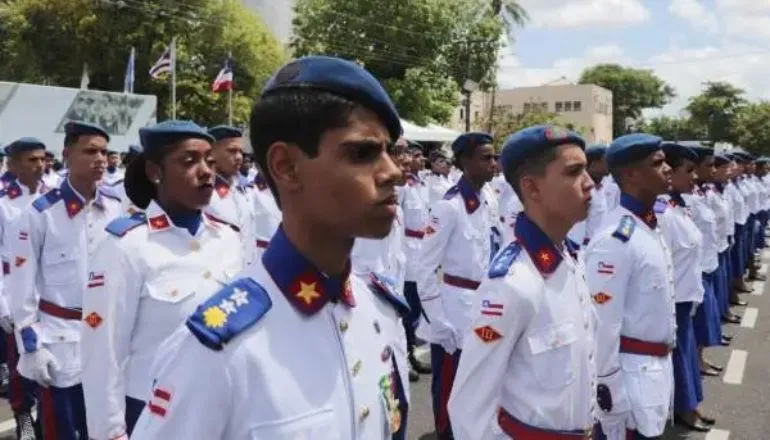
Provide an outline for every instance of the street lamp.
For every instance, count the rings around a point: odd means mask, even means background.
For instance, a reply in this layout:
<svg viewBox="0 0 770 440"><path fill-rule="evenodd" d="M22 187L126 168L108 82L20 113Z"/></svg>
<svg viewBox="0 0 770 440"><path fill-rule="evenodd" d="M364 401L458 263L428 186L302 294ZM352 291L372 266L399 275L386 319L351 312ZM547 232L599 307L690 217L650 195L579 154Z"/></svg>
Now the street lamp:
<svg viewBox="0 0 770 440"><path fill-rule="evenodd" d="M471 97L472 93L478 89L479 85L478 83L467 78L462 87L465 97L465 131L469 132L471 128L471 121L470 117L471 105Z"/></svg>

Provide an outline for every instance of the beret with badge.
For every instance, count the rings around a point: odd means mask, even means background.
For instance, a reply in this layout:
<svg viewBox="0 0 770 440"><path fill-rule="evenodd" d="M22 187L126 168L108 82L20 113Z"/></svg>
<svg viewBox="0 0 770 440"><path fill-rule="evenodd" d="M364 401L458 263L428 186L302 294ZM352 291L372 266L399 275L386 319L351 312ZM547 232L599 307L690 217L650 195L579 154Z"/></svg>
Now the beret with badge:
<svg viewBox="0 0 770 440"><path fill-rule="evenodd" d="M662 139L657 136L641 133L633 133L616 138L609 146L605 155L607 163L610 168L624 165L638 161L662 149L661 147Z"/></svg>
<svg viewBox="0 0 770 440"><path fill-rule="evenodd" d="M36 138L32 137L22 137L7 145L4 149L4 153L7 155L12 155L23 152L30 151L41 150L45 150L46 146L42 141Z"/></svg>
<svg viewBox="0 0 770 440"><path fill-rule="evenodd" d="M237 128L225 125L219 125L209 129L208 134L212 136L215 141L220 141L225 139L234 138L241 138L243 135L243 131Z"/></svg>
<svg viewBox="0 0 770 440"><path fill-rule="evenodd" d="M299 90L303 89L323 91L337 95L358 103L376 113L383 121L393 141L397 140L402 135L402 128L398 113L388 94L378 80L358 64L338 58L325 56L306 56L293 61L282 67L267 83L262 92L262 98L268 97L277 92L284 90Z"/></svg>
<svg viewBox="0 0 770 440"><path fill-rule="evenodd" d="M191 121L177 120L167 120L150 127L141 128L139 131L141 145L145 153L154 152L186 139L201 139L213 144L214 138L201 127L197 124Z"/></svg>
<svg viewBox="0 0 770 440"><path fill-rule="evenodd" d="M468 133L464 133L456 138L451 147L455 157L460 155L472 148L479 146L490 144L493 142L492 136L486 133L480 132L470 132Z"/></svg>
<svg viewBox="0 0 770 440"><path fill-rule="evenodd" d="M110 138L109 134L104 129L97 125L83 122L71 121L66 123L64 127L65 135L71 137L75 137L91 135L101 136L109 142Z"/></svg>
<svg viewBox="0 0 770 440"><path fill-rule="evenodd" d="M535 125L521 130L509 136L506 140L501 154L500 161L501 165L504 170L514 169L522 164L528 159L547 148L552 148L568 144L574 144L585 150L585 141L578 133L553 125Z"/></svg>

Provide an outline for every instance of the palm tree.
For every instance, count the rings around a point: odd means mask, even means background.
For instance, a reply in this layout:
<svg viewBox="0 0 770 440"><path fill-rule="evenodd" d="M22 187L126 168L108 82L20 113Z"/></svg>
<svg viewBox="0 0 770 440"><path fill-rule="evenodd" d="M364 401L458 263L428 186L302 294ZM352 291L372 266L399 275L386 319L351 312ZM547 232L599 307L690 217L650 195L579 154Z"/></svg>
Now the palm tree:
<svg viewBox="0 0 770 440"><path fill-rule="evenodd" d="M525 9L515 0L491 0L491 11L494 16L500 17L504 25L504 35L508 45L513 45L514 41L513 30L517 27L523 27L529 19L529 17ZM489 114L487 131L491 132L494 125L494 116L496 100L497 82L495 81L491 96Z"/></svg>

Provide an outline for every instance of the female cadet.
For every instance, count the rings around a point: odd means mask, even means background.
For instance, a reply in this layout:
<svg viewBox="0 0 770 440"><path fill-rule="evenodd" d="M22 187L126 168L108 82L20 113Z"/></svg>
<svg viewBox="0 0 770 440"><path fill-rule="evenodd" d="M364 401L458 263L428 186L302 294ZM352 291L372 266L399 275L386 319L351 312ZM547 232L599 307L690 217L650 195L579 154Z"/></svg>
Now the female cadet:
<svg viewBox="0 0 770 440"><path fill-rule="evenodd" d="M132 202L145 211L113 221L106 229L111 235L100 248L91 264L88 288L83 301L82 357L85 398L89 437L96 440L127 439L145 404L143 400L152 385L150 374L151 363L162 341L205 300L242 267L241 248L237 234L231 226L203 212L212 195L214 179L211 154L213 138L195 123L186 121L167 121L139 131L144 153L131 163L126 173L126 192Z"/></svg>
<svg viewBox="0 0 770 440"><path fill-rule="evenodd" d="M666 199L671 206L664 215L659 215L664 237L672 254L676 300L677 337L673 358L675 387L674 400L675 421L690 429L704 432L709 430L714 421L701 415L698 410L698 405L704 399L700 373L699 360L693 328L693 315L696 308L703 300L704 290L701 269L701 262L703 243L702 235L691 217L690 207L682 196L692 191L695 182L694 163L697 159L697 154L688 148L677 144L668 143L663 145L667 163L671 168L671 190Z"/></svg>

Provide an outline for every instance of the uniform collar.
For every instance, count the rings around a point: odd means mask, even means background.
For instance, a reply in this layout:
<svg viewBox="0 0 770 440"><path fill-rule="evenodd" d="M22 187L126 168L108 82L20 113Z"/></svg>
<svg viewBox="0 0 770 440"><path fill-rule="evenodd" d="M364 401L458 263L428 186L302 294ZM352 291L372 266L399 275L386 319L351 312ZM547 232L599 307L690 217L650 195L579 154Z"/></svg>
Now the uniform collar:
<svg viewBox="0 0 770 440"><path fill-rule="evenodd" d="M669 193L670 199L670 204L673 206L687 207L686 203L680 192L673 192L673 191Z"/></svg>
<svg viewBox="0 0 770 440"><path fill-rule="evenodd" d="M231 185L231 182L226 179L218 174L217 174L215 178L214 188L218 194L221 198L225 198L229 193Z"/></svg>
<svg viewBox="0 0 770 440"><path fill-rule="evenodd" d="M266 189L267 189L268 186L266 181L260 172L255 176L254 181L254 183L258 190L262 191Z"/></svg>
<svg viewBox="0 0 770 440"><path fill-rule="evenodd" d="M421 181L418 175L413 173L407 173L406 178L407 184L411 186L412 185L420 184L422 182Z"/></svg>
<svg viewBox="0 0 770 440"><path fill-rule="evenodd" d="M523 212L518 214L514 228L514 232L518 242L520 242L529 255L538 270L544 277L550 275L556 270L563 259L562 252L558 250L549 237Z"/></svg>
<svg viewBox="0 0 770 440"><path fill-rule="evenodd" d="M59 190L62 198L65 203L65 208L70 218L74 217L82 210L86 203L85 198L73 188L68 177L61 185ZM104 197L97 185L93 204L101 209L105 209Z"/></svg>
<svg viewBox="0 0 770 440"><path fill-rule="evenodd" d="M5 183L9 183L16 180L18 178L15 174L10 171L7 171L0 175L0 182Z"/></svg>
<svg viewBox="0 0 770 440"><path fill-rule="evenodd" d="M620 205L631 212L645 223L649 227L654 230L657 226L657 217L651 208L645 206L639 201L623 191L620 198Z"/></svg>
<svg viewBox="0 0 770 440"><path fill-rule="evenodd" d="M165 211L155 200L151 200L148 206L144 211L146 215L146 219L149 231L152 233L166 230L173 227L177 227ZM202 218L201 221L206 227L217 230L222 226L211 217L214 217L205 213L201 213Z"/></svg>
<svg viewBox="0 0 770 440"><path fill-rule="evenodd" d="M458 181L457 186L459 192L463 198L465 203L465 207L468 214L472 214L479 208L480 204L479 196L476 192L467 178L463 175Z"/></svg>
<svg viewBox="0 0 770 440"><path fill-rule="evenodd" d="M313 315L323 308L329 301L333 301L338 298L349 307L356 306L350 283L350 265L349 261L344 275L339 277L330 277L317 270L294 246L289 240L281 226L272 238L262 258L263 265L273 280L290 303L304 315Z"/></svg>

